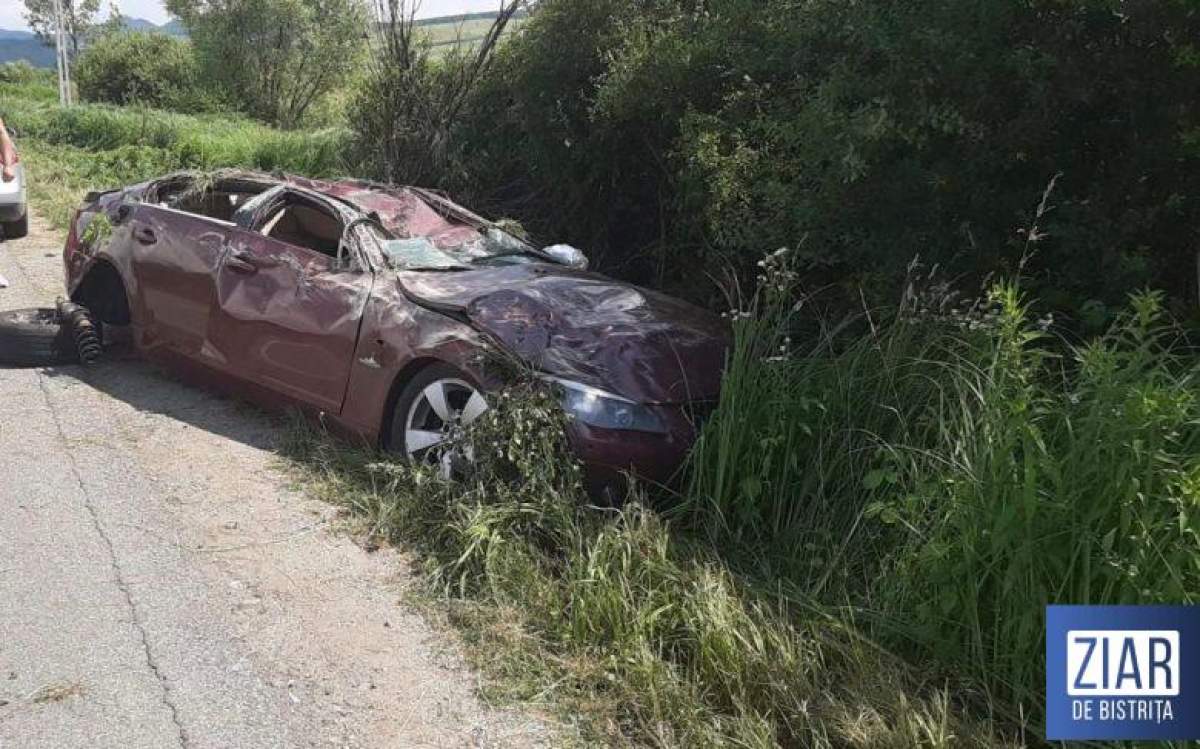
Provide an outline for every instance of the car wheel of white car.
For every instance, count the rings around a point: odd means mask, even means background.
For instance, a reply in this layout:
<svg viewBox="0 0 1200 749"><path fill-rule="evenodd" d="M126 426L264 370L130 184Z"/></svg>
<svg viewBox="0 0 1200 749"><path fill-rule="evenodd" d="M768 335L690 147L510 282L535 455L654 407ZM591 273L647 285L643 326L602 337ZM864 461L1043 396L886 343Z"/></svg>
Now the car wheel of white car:
<svg viewBox="0 0 1200 749"><path fill-rule="evenodd" d="M3 239L15 239L25 237L28 232L28 212L20 218L11 222L5 222L0 228L3 232Z"/></svg>
<svg viewBox="0 0 1200 749"><path fill-rule="evenodd" d="M417 374L405 387L397 401L393 419L390 446L412 463L436 466L440 477L451 480L474 461L470 449L462 444L462 431L488 410L488 404L482 392L461 373L449 366L439 364L428 367Z"/></svg>

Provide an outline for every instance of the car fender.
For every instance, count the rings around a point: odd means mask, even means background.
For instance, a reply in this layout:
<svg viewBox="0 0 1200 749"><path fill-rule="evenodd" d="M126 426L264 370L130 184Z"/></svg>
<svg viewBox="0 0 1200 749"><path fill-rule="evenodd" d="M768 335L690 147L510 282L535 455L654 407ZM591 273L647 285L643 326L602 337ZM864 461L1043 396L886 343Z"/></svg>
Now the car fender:
<svg viewBox="0 0 1200 749"><path fill-rule="evenodd" d="M485 363L486 352L493 348L486 337L465 323L450 316L410 303L397 284L377 283L365 309L341 413L337 419L344 430L360 436L372 444L379 444L388 427L397 392L412 374L428 364L439 362L455 367L485 389L495 386L496 380Z"/></svg>

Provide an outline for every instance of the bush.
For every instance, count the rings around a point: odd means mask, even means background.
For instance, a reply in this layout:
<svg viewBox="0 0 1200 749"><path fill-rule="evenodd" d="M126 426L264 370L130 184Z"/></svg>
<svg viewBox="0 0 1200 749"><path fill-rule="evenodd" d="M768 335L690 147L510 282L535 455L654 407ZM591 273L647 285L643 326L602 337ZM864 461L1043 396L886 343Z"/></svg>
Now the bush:
<svg viewBox="0 0 1200 749"><path fill-rule="evenodd" d="M87 101L124 105L138 105L186 111L201 104L205 97L197 91L199 84L198 68L194 60L190 44L185 40L167 34L132 31L120 31L101 35L87 47L76 62L74 74L81 98Z"/></svg>
<svg viewBox="0 0 1200 749"><path fill-rule="evenodd" d="M862 2L767 0L605 0L591 3L545 0L502 51L493 72L456 125L453 141L468 172L445 177L498 214L520 216L535 235L588 248L606 268L706 299L714 296L697 263L716 271L730 265L747 281L761 248L796 244L807 235L801 269L812 282L845 288L846 303L894 298L905 266L914 255L975 278L1025 262L1028 288L1048 304L1102 329L1129 290L1145 283L1168 291L1172 303L1193 298L1194 235L1200 220L1197 179L1200 66L1192 44L1200 18L1181 0L1128 4L1087 0ZM1058 209L1043 227L1050 235L1031 259L1013 228L1028 224L1027 198L1060 171Z"/></svg>
<svg viewBox="0 0 1200 749"><path fill-rule="evenodd" d="M355 131L355 158L364 173L385 181L412 184L437 184L444 188L462 186L472 169L465 161L470 157L462 149L455 132L463 109L477 94L476 90L493 60L497 43L521 4L512 0L501 4L501 10L478 46L458 45L436 60L427 37L412 19L420 3L401 0L389 4L381 3L380 38L365 75L359 82L350 101L348 119Z"/></svg>

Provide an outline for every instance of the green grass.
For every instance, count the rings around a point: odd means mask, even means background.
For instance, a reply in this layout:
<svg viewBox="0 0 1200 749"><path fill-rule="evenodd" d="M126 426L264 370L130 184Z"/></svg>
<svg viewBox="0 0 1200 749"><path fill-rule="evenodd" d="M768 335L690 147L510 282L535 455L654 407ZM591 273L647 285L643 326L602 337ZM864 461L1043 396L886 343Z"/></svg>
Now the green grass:
<svg viewBox="0 0 1200 749"><path fill-rule="evenodd" d="M591 507L579 487L579 471L567 452L556 398L531 384L517 384L499 399L469 437L479 461L476 475L462 484L446 484L426 472L336 442L301 425L289 450L307 487L321 498L349 507L362 519L365 532L420 553L432 594L466 633L475 663L491 676L489 695L509 700L549 702L580 740L615 745L699 747L839 746L886 747L1007 746L988 720L973 717L956 699L962 692L952 680L930 679L871 641L849 620L790 595L768 581L745 576L725 562L722 549L693 534L680 533L655 512L635 500L619 510Z"/></svg>
<svg viewBox="0 0 1200 749"><path fill-rule="evenodd" d="M318 176L339 175L346 170L342 157L346 133L338 127L314 131L282 131L236 117L194 116L149 109L80 103L67 109L58 105L51 85L43 80L0 82L0 111L16 137L18 148L26 162L33 205L57 227L64 226L72 209L87 190L109 188L142 181L175 170L235 167Z"/></svg>

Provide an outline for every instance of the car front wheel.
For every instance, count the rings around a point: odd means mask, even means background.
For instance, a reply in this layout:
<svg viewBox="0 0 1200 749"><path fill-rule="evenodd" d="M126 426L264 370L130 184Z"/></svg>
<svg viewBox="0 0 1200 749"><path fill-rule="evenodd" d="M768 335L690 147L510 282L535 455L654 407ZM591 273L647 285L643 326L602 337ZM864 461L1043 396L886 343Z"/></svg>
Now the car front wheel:
<svg viewBox="0 0 1200 749"><path fill-rule="evenodd" d="M436 466L441 478L450 479L467 467L473 460L470 450L461 443L462 431L488 410L488 403L481 390L462 373L449 365L435 364L420 371L406 384L397 400L393 415L389 446L412 463Z"/></svg>

